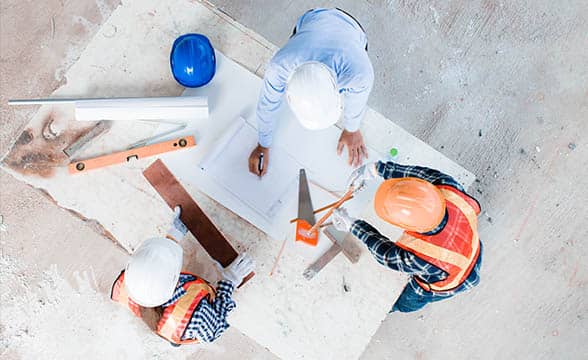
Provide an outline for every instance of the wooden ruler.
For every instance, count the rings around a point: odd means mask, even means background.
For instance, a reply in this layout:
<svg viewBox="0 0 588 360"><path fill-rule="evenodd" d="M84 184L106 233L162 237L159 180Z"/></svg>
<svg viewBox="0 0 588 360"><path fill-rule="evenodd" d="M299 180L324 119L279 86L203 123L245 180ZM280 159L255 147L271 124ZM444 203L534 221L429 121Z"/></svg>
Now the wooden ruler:
<svg viewBox="0 0 588 360"><path fill-rule="evenodd" d="M164 153L196 146L195 140L193 136L188 136L145 146L84 160L72 162L68 166L69 173L74 174L86 172L86 171L103 167L127 162L132 160L136 160Z"/></svg>
<svg viewBox="0 0 588 360"><path fill-rule="evenodd" d="M212 222L160 159L158 159L142 173L144 176L155 189L163 199L172 209L179 205L182 209L180 218L185 225L213 259L219 262L223 267L227 267L237 258L238 254L225 237ZM253 271L242 282L239 287L255 275Z"/></svg>

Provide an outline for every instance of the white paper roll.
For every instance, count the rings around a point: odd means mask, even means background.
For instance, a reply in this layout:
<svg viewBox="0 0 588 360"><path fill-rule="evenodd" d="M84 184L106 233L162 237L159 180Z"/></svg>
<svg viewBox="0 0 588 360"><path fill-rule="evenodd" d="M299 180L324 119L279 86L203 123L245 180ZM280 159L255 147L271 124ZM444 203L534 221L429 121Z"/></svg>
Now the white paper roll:
<svg viewBox="0 0 588 360"><path fill-rule="evenodd" d="M81 121L114 120L186 120L208 118L208 108L207 97L195 96L181 96L179 97L128 98L102 99L95 99L79 100L75 102L75 112L76 120Z"/></svg>

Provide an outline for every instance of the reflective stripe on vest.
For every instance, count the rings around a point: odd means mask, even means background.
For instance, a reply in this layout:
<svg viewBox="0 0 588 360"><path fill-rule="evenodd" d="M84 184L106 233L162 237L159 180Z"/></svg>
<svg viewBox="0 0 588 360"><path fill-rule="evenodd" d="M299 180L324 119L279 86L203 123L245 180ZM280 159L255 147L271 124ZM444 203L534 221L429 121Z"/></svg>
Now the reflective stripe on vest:
<svg viewBox="0 0 588 360"><path fill-rule="evenodd" d="M215 291L206 281L192 274L182 272L183 275L189 275L194 276L197 280L189 281L182 285L186 292L180 299L173 304L164 308L163 313L158 321L156 333L172 343L179 344L184 344L197 343L198 339L188 340L181 339L190 321L200 302L209 295L212 301L215 296ZM114 282L111 293L112 300L121 304L129 309L136 316L141 317L141 311L142 307L129 298L124 285L124 269Z"/></svg>
<svg viewBox="0 0 588 360"><path fill-rule="evenodd" d="M157 333L161 336L176 344L198 343L198 340L183 340L181 339L197 307L204 297L210 295L211 299L214 299L215 291L203 280L197 277L197 280L189 282L183 285L186 291L182 297L172 305L165 307L163 314L157 325Z"/></svg>
<svg viewBox="0 0 588 360"><path fill-rule="evenodd" d="M128 297L126 289L124 285L124 269L119 275L115 281L112 287L111 292L111 298L112 300L121 304L126 307L134 314L141 319L142 316L141 311L141 307Z"/></svg>
<svg viewBox="0 0 588 360"><path fill-rule="evenodd" d="M426 235L406 231L396 243L400 247L413 253L420 258L445 271L448 275L446 279L429 284L415 276L415 281L426 290L433 291L447 291L455 288L462 284L470 274L478 258L480 245L477 229L477 216L480 211L479 205L474 199L450 186L437 186L447 201L448 221L444 228L438 233L434 235Z"/></svg>

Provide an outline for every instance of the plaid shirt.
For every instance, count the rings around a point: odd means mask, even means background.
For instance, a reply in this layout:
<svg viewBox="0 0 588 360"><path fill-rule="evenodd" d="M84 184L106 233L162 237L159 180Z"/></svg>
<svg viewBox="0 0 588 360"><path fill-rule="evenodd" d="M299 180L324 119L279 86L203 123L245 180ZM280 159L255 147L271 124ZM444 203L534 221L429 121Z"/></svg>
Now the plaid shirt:
<svg viewBox="0 0 588 360"><path fill-rule="evenodd" d="M230 281L224 280L220 280L216 289L216 297L211 303L208 298L203 298L198 305L190 321L181 340L186 340L197 339L203 342L211 342L218 338L229 326L226 320L228 314L236 305L231 296L235 287ZM196 280L194 276L186 274L181 274L176 289L172 298L161 306L164 308L173 304L186 293L182 285L189 281Z"/></svg>
<svg viewBox="0 0 588 360"><path fill-rule="evenodd" d="M378 262L394 270L417 276L428 284L443 280L447 277L447 273L410 252L396 246L394 242L382 235L374 228L365 221L356 220L351 227L351 233L364 243ZM425 167L401 165L393 162L378 162L376 167L379 175L385 179L409 177L416 177L427 181L435 185L449 185L465 193L462 186L452 177L437 170ZM431 293L434 297L448 297L476 286L479 282L478 266L476 266L464 283L452 291ZM413 277L408 284L416 293L422 295L426 292L430 296L429 292L420 287ZM434 234L442 230L445 225L446 217L437 228L427 234ZM481 260L481 253L478 262Z"/></svg>

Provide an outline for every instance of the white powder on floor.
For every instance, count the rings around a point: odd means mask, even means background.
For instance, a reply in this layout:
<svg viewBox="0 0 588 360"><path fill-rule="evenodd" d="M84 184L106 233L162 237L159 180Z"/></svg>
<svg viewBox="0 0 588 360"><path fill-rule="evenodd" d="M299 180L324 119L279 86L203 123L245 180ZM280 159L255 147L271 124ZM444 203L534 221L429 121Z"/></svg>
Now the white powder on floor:
<svg viewBox="0 0 588 360"><path fill-rule="evenodd" d="M174 348L156 335L150 332L142 322L134 317L124 308L110 301L105 294L97 292L93 272L87 271L76 273L77 290L61 276L56 264L41 273L40 279L32 279L17 262L5 256L0 256L0 282L2 289L0 296L0 359L73 359L77 358L94 359L151 359L185 358L200 351L202 346L186 346Z"/></svg>

